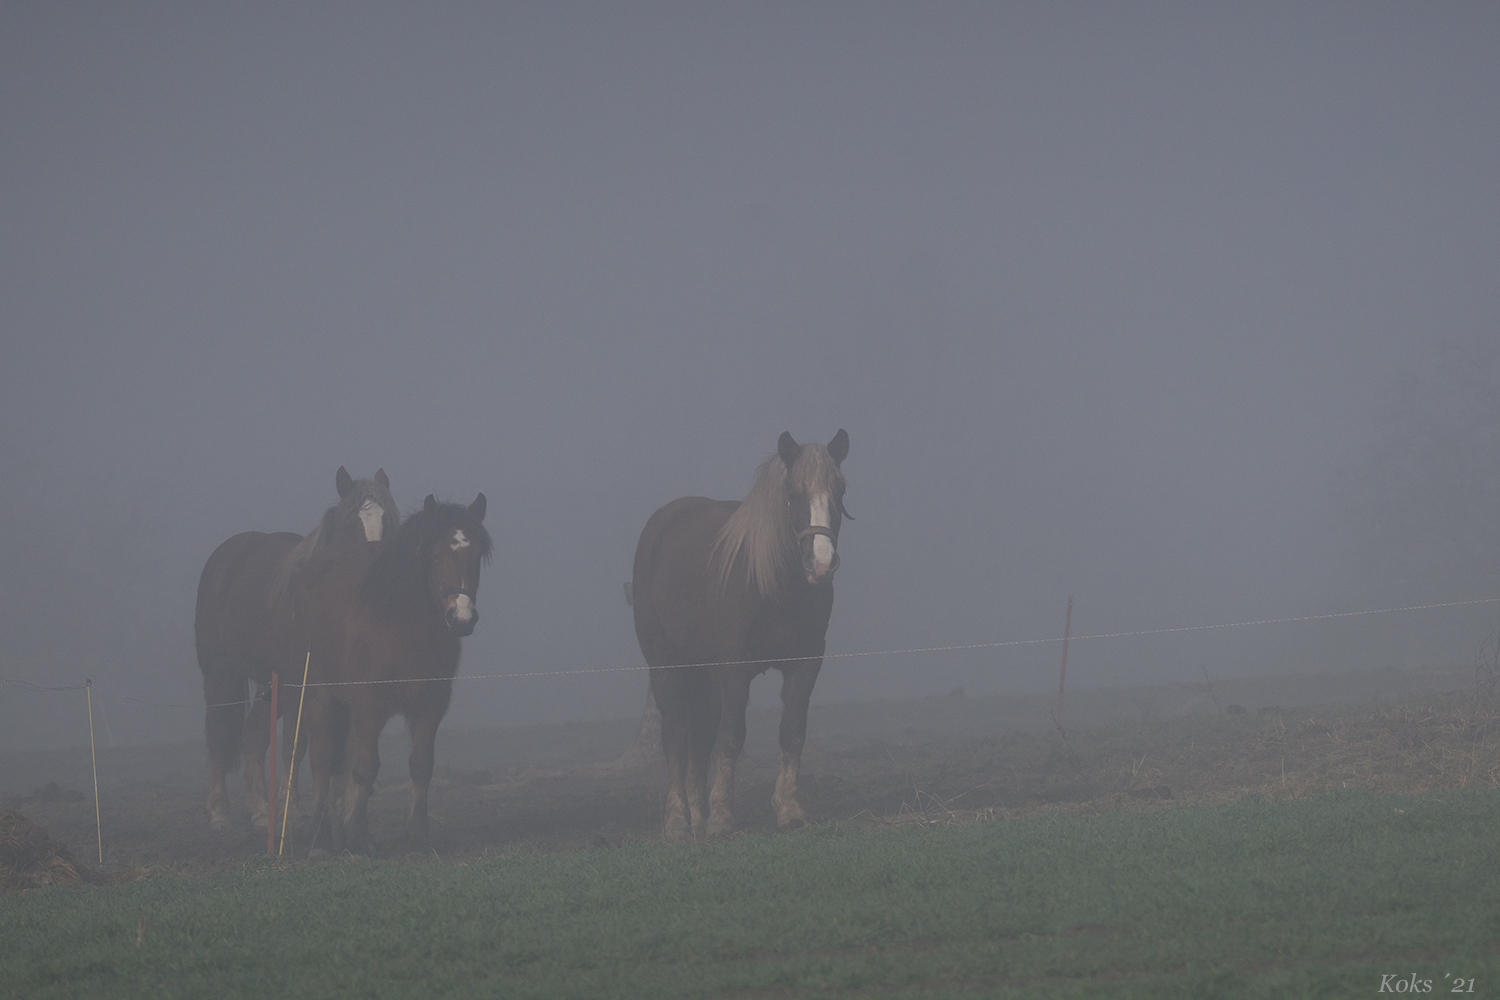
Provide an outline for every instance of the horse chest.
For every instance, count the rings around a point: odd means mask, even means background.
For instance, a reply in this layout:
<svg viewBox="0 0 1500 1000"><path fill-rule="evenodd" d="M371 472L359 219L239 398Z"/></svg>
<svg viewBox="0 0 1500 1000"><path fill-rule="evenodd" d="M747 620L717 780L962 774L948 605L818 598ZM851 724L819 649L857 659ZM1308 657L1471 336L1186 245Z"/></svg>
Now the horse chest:
<svg viewBox="0 0 1500 1000"><path fill-rule="evenodd" d="M388 626L371 630L366 637L364 654L379 664L380 671L387 676L414 677L437 677L451 675L457 666L461 647L458 639L447 633L440 625L408 629Z"/></svg>
<svg viewBox="0 0 1500 1000"><path fill-rule="evenodd" d="M821 651L831 613L831 594L828 600L809 600L788 604L765 605L749 622L745 637L747 648L757 658L771 658L800 655Z"/></svg>

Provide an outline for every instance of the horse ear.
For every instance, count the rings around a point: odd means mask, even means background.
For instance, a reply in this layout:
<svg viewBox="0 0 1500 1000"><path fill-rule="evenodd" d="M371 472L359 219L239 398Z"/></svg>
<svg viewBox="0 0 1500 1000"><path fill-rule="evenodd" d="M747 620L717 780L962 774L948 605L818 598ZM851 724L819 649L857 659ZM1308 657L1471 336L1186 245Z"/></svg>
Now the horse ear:
<svg viewBox="0 0 1500 1000"><path fill-rule="evenodd" d="M789 431L785 431L778 440L778 453L787 469L790 470L795 463L801 451L801 446L794 440Z"/></svg>
<svg viewBox="0 0 1500 1000"><path fill-rule="evenodd" d="M831 456L837 464L841 464L848 453L849 443L849 437L846 431L840 428L827 447Z"/></svg>
<svg viewBox="0 0 1500 1000"><path fill-rule="evenodd" d="M389 480L382 467L376 471L373 478L376 482L385 489L389 489Z"/></svg>
<svg viewBox="0 0 1500 1000"><path fill-rule="evenodd" d="M424 513L430 514L436 509L437 503L434 494L428 494L424 501Z"/></svg>
<svg viewBox="0 0 1500 1000"><path fill-rule="evenodd" d="M341 499L353 488L353 480L345 468L341 465L336 472L336 487L338 494Z"/></svg>
<svg viewBox="0 0 1500 1000"><path fill-rule="evenodd" d="M478 521L482 522L486 513L487 503L485 495L480 491L477 496L475 501L469 506L469 511Z"/></svg>

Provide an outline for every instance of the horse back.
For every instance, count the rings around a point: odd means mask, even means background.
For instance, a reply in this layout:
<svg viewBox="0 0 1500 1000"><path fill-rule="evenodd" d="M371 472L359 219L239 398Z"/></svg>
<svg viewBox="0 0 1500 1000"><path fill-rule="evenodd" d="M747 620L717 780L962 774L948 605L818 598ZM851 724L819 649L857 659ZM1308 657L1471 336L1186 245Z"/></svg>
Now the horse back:
<svg viewBox="0 0 1500 1000"><path fill-rule="evenodd" d="M200 577L195 610L195 633L200 666L205 672L216 670L258 678L270 668L261 666L272 653L274 640L280 626L278 609L273 606L272 588L283 560L302 539L294 533L243 532L232 537L220 545L209 558Z"/></svg>
<svg viewBox="0 0 1500 1000"><path fill-rule="evenodd" d="M785 592L773 599L758 595L742 572L722 581L709 563L717 534L740 503L688 496L669 503L653 514L642 533L635 557L632 583L637 637L649 665L656 666L729 660L822 655L832 608L832 586L808 586L799 579L788 581Z"/></svg>
<svg viewBox="0 0 1500 1000"><path fill-rule="evenodd" d="M657 666L705 656L704 646L718 646L719 622L724 616L724 595L710 572L709 562L715 537L739 503L700 497L682 497L655 511L643 530L635 555L632 583L636 631L648 663Z"/></svg>

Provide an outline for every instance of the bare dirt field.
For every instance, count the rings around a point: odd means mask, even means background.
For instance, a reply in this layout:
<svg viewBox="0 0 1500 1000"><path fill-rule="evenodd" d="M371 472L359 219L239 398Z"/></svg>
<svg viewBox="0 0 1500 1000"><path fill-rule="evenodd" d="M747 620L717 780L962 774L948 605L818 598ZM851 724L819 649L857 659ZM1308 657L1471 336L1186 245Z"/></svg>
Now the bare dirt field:
<svg viewBox="0 0 1500 1000"><path fill-rule="evenodd" d="M1052 699L948 696L918 700L814 705L804 759L802 802L813 820L856 824L937 823L997 817L1039 809L1100 810L1219 800L1250 794L1293 797L1345 786L1393 792L1495 786L1500 779L1500 708L1478 693L1472 670L1366 671L1332 676L1285 676L1069 694L1063 708L1064 734L1051 721ZM656 837L661 823L664 769L652 754L623 755L636 734L637 718L439 733L439 765L432 790L432 848L439 856L469 856L506 849L566 850ZM210 832L204 809L207 786L204 745L192 742L102 750L99 760L99 799L106 869L168 869L191 873L233 867L265 851L266 831L244 824L230 833ZM87 747L70 750L0 754L0 808L17 810L85 860L96 857L93 786ZM775 713L752 711L737 797L740 826L751 833L775 830L770 798L775 772ZM371 806L372 826L383 858L405 853L401 827L407 803L406 738L394 724L382 745L382 771ZM289 828L288 851L306 852L306 835L295 818Z"/></svg>

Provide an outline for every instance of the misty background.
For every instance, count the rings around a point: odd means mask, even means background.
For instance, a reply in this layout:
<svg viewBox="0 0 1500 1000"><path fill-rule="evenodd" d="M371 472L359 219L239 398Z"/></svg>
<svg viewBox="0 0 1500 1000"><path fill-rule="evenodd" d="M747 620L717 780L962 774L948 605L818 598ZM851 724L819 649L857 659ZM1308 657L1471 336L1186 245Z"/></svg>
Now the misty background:
<svg viewBox="0 0 1500 1000"><path fill-rule="evenodd" d="M308 532L335 498L334 471L387 472L402 508L486 492L497 555L481 581L479 630L465 642L460 676L642 665L623 591L639 531L654 509L682 494L740 498L783 429L806 442L850 431L849 486L830 653L1058 637L1071 593L1074 635L1500 598L1500 8L1482 4L457 4L434 9L378 4L8 4L0 9L0 677L41 686L94 679L103 740L139 744L201 733L203 700L191 633L196 580L211 550L239 530ZM1495 604L1072 644L1068 683L1091 687L1373 667L1465 666L1500 620ZM815 700L1035 692L1055 687L1060 646L1052 644L828 661ZM448 727L639 713L645 671L577 677L458 681ZM0 747L68 745L88 738L81 697L0 685ZM754 685L756 703L775 701L776 674Z"/></svg>

